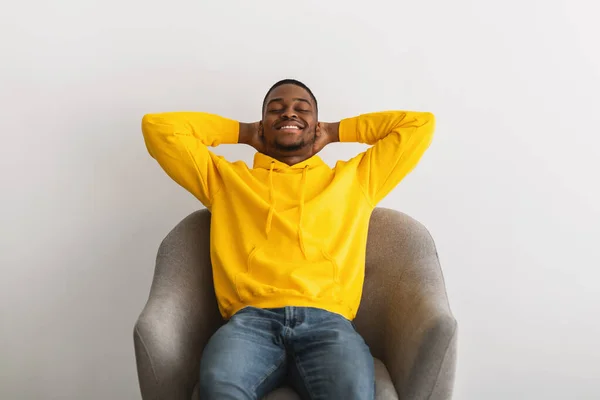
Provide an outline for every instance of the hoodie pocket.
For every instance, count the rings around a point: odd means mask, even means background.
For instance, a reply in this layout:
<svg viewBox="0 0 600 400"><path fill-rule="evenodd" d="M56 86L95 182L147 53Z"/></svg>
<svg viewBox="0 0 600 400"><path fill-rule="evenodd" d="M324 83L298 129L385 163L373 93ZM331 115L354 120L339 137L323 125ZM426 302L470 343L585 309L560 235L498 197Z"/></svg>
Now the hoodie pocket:
<svg viewBox="0 0 600 400"><path fill-rule="evenodd" d="M308 297L318 299L339 299L338 269L334 259L322 250L317 257L305 258L298 249L293 248L288 252L284 252L281 248L267 244L254 248L249 255L247 261L247 271L237 274L235 285L240 301L245 302L257 297L276 295L287 295Z"/></svg>

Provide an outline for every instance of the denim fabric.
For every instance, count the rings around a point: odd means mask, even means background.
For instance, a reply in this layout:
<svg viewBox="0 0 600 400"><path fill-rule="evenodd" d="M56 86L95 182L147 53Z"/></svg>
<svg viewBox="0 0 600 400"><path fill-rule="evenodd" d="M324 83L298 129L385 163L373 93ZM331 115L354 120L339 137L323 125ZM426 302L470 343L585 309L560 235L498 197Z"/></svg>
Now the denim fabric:
<svg viewBox="0 0 600 400"><path fill-rule="evenodd" d="M300 307L289 307L274 309L262 309L247 307L237 313L212 336L202 355L200 370L200 396L201 400L260 399L284 383L290 385L305 399L318 399L369 400L374 399L375 391L373 358L368 347L351 322L342 316L321 309Z"/></svg>

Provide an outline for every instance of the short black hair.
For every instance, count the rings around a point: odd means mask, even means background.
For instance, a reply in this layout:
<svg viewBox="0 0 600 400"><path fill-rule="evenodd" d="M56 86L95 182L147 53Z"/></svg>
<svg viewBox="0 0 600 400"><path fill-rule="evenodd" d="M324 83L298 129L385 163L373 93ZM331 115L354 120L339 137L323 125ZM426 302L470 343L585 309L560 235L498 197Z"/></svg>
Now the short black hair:
<svg viewBox="0 0 600 400"><path fill-rule="evenodd" d="M277 82L269 89L264 98L263 103L262 110L264 114L267 99L270 93L275 89L280 86L288 84L295 85L304 89L307 91L314 102L316 110L318 114L318 106L317 101L315 96L308 86L301 82L295 79L284 79Z"/></svg>

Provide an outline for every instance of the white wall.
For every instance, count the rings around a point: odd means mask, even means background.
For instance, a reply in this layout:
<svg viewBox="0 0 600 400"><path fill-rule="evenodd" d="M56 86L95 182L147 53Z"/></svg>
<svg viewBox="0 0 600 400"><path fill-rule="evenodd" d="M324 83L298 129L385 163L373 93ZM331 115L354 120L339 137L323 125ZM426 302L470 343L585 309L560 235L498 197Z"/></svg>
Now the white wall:
<svg viewBox="0 0 600 400"><path fill-rule="evenodd" d="M5 3L0 18L0 148L2 204L0 211L0 399L139 399L132 342L132 326L147 298L157 244L174 224L201 205L167 178L146 153L140 133L140 117L147 112L187 109L210 111L247 121L258 119L261 99L270 84L283 77L297 77L311 86L320 100L322 120L332 120L364 112L395 108L433 111L438 117L437 136L421 164L382 205L405 211L428 225L438 243L452 306L460 325L460 347L455 399L467 400L542 399L599 399L600 349L600 257L594 246L600 240L600 111L600 29L596 23L599 8L590 0L424 1L375 3L342 1L260 2L139 1L81 1L47 2L41 0ZM327 161L351 157L361 146L336 144L323 151ZM252 160L251 149L234 146L218 150L232 159Z"/></svg>

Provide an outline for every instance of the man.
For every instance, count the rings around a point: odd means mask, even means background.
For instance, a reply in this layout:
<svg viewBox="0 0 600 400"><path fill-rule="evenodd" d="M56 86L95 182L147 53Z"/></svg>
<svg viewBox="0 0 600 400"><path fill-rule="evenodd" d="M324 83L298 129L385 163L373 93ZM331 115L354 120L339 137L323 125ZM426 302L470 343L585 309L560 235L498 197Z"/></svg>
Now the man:
<svg viewBox="0 0 600 400"><path fill-rule="evenodd" d="M203 400L220 399L260 399L286 381L305 399L373 399L375 391L373 358L367 345L351 324L361 301L368 226L372 210L414 167L429 145L434 131L434 118L430 113L410 112L388 112L367 114L333 123L318 122L317 100L308 87L296 80L284 80L275 84L264 98L261 122L247 124L201 112L179 112L145 115L141 126L148 150L172 179L196 196L211 212L211 254L215 290L220 311L228 322L217 331L203 351L200 368L200 396ZM330 169L316 154L326 145L335 142L359 142L374 145L365 152ZM245 143L257 149L252 170L242 162L231 163L209 151L208 147L225 143Z"/></svg>

